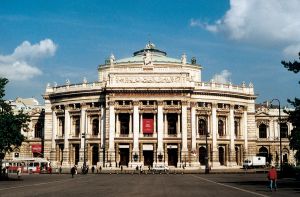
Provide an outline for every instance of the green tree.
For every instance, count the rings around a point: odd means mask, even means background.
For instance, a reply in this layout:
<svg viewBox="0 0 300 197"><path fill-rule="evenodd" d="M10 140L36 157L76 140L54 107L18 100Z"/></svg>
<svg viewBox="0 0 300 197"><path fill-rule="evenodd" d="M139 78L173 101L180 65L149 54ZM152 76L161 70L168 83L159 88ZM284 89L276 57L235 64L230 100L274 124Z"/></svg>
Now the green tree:
<svg viewBox="0 0 300 197"><path fill-rule="evenodd" d="M288 102L296 109L293 111L289 111L285 112L288 113L289 117L288 116L288 121L292 123L293 127L292 131L291 129L291 134L289 137L290 142L290 146L292 149L297 151L295 157L298 163L300 160L300 99L298 98L296 98L293 100L288 99ZM290 62L282 61L281 62L284 66L286 68L290 71L297 73L300 71L300 62L294 60L294 62ZM299 54L299 60L300 58L300 52ZM299 83L300 85L300 80Z"/></svg>
<svg viewBox="0 0 300 197"><path fill-rule="evenodd" d="M21 133L21 129L26 130L28 129L28 123L30 120L29 116L21 111L20 111L16 114L13 112L11 107L3 98L5 95L5 86L8 82L9 81L5 78L0 78L0 176L2 172L2 159L5 157L6 153L13 151L13 150L21 145L25 138Z"/></svg>

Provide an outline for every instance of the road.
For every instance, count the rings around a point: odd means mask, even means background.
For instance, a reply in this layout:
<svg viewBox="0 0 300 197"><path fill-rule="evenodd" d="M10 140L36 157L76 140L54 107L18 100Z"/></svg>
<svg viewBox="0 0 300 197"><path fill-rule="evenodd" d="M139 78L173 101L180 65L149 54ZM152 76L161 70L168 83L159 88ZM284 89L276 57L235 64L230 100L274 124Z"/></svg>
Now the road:
<svg viewBox="0 0 300 197"><path fill-rule="evenodd" d="M279 190L275 192L270 192L267 188L266 174L183 174L185 175L177 174L156 174L140 175L136 174L132 175L128 174L99 174L77 175L73 178L68 174L60 174L42 175L23 175L21 180L0 181L0 197L14 196L41 196L45 197L56 196L61 196L65 197L70 196L100 196L111 197L120 196L124 197L131 196L140 196L158 197L162 196L171 197L187 197L200 196L219 197L232 196L236 197L265 196L287 196L291 197L300 195L300 182L290 179L282 179L278 181Z"/></svg>

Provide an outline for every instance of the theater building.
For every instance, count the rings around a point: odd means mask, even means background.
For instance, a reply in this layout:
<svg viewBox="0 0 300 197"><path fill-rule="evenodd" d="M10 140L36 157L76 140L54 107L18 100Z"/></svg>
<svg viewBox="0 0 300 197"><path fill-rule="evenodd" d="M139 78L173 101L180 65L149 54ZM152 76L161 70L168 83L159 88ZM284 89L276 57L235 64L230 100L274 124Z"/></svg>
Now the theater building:
<svg viewBox="0 0 300 197"><path fill-rule="evenodd" d="M94 165L105 167L117 167L121 165L130 167L164 165L177 168L179 167L204 168L206 151L208 152L209 165L213 168L226 167L240 167L246 157L259 154L266 156L273 164L279 157L279 138L278 109L255 104L256 95L252 84L247 85L243 81L240 85L226 84L220 84L213 81L207 82L202 81L202 66L196 62L195 57L188 61L184 53L180 59L168 57L166 52L156 48L154 44L148 43L144 49L134 52L130 58L116 59L113 55L98 67L98 81L89 83L85 78L81 84L72 84L67 80L65 85L48 85L43 96L45 101L44 116L43 156L50 160L53 166L69 167L75 165L83 166L84 158L89 166ZM293 162L293 152L289 150L287 137L292 127L289 123L280 123L280 127L284 127L285 134L282 139L283 156L287 162ZM287 116L282 111L282 117Z"/></svg>

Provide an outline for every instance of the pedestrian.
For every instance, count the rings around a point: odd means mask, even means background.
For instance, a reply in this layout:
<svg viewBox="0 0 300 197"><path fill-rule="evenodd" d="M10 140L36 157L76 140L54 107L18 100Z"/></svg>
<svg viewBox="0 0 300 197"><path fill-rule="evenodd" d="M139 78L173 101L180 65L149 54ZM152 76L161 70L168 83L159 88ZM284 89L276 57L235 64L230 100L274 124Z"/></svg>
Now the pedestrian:
<svg viewBox="0 0 300 197"><path fill-rule="evenodd" d="M75 172L75 167L72 167L71 170L71 174L73 179Z"/></svg>
<svg viewBox="0 0 300 197"><path fill-rule="evenodd" d="M59 174L63 173L62 172L62 167L60 165L59 170Z"/></svg>
<svg viewBox="0 0 300 197"><path fill-rule="evenodd" d="M101 173L102 169L101 165L99 168L99 172Z"/></svg>
<svg viewBox="0 0 300 197"><path fill-rule="evenodd" d="M274 166L272 166L268 173L268 176L267 177L270 182L270 191L272 191L273 187L276 192L277 188L277 172Z"/></svg>
<svg viewBox="0 0 300 197"><path fill-rule="evenodd" d="M78 172L77 170L77 166L75 165L74 165L75 171L76 176Z"/></svg>
<svg viewBox="0 0 300 197"><path fill-rule="evenodd" d="M95 167L93 165L91 169L92 171L92 173L94 173Z"/></svg>
<svg viewBox="0 0 300 197"><path fill-rule="evenodd" d="M21 167L18 167L17 172L18 179L20 179L21 175Z"/></svg>
<svg viewBox="0 0 300 197"><path fill-rule="evenodd" d="M48 169L50 175L51 173L52 175L52 167L50 165Z"/></svg>

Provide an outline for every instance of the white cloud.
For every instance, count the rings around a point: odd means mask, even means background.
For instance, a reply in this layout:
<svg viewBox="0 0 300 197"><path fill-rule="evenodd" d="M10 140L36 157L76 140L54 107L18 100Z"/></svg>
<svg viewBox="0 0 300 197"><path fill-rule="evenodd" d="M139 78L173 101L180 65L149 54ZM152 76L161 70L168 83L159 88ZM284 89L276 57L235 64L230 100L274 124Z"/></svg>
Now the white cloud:
<svg viewBox="0 0 300 197"><path fill-rule="evenodd" d="M42 74L42 72L37 66L32 65L32 61L52 56L56 53L57 45L50 39L45 39L36 44L32 45L29 41L24 41L21 45L17 46L12 54L8 55L0 55L0 76L5 77L11 80L26 80Z"/></svg>
<svg viewBox="0 0 300 197"><path fill-rule="evenodd" d="M291 57L295 57L295 55L299 54L300 50L300 43L292 45L290 45L286 47L283 51L285 55L286 56Z"/></svg>
<svg viewBox="0 0 300 197"><path fill-rule="evenodd" d="M300 14L299 10L300 6L300 1L298 0L230 0L230 8L223 17L212 24L207 24L203 23L204 28L212 32L226 33L230 39L250 42L256 44L260 44L272 46L279 45L285 47L284 53L287 55L296 55L295 51L300 50ZM198 22L194 24L202 24L199 20L192 19ZM191 27L192 23L190 23Z"/></svg>
<svg viewBox="0 0 300 197"><path fill-rule="evenodd" d="M220 72L222 73L216 74L214 75L212 79L213 81L217 83L226 84L230 82L230 78L231 74L228 70L224 70L222 71Z"/></svg>

